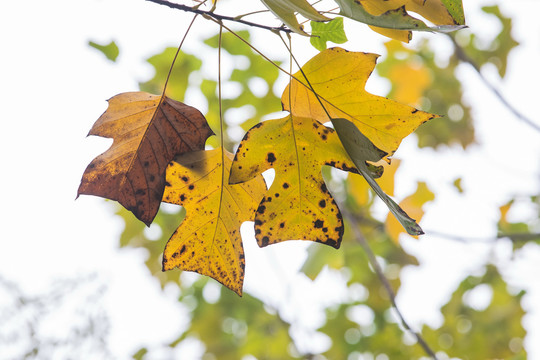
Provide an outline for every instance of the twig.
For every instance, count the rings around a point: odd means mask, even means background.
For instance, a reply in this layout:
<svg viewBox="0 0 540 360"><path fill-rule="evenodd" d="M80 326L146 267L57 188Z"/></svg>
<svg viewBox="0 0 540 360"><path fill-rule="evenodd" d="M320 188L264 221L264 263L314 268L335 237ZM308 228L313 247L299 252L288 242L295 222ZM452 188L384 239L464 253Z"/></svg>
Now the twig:
<svg viewBox="0 0 540 360"><path fill-rule="evenodd" d="M228 21L240 23L246 25L253 27L261 28L269 31L290 33L293 31L283 26L279 27L273 27L244 20L240 18L221 15L214 13L215 12L201 10L195 7L190 7L186 5L173 3L165 0L145 0L154 3L167 6L171 8L193 13L202 15L206 18L211 18L220 21Z"/></svg>
<svg viewBox="0 0 540 360"><path fill-rule="evenodd" d="M501 92L490 83L481 72L479 66L466 54L464 50L457 42L453 36L448 35L453 43L457 57L463 62L467 63L472 66L479 76L482 81L494 94L505 107L514 114L514 116L528 125L540 133L540 125L537 124L517 110L514 106L509 103Z"/></svg>
<svg viewBox="0 0 540 360"><path fill-rule="evenodd" d="M343 216L348 220L357 241L362 247L367 254L369 262L373 268L377 276L383 285L389 297L391 304L397 315L404 329L414 336L418 343L423 349L425 353L435 360L438 359L434 351L430 347L419 332L413 330L404 318L396 303L395 294L390 284L378 262L374 254L358 226L357 223L351 214L345 210L341 210Z"/></svg>
<svg viewBox="0 0 540 360"><path fill-rule="evenodd" d="M524 242L531 241L540 240L540 233L502 233L498 234L494 237L475 237L465 236L443 233L435 231L426 230L426 235L430 235L445 238L447 239L464 243L469 243L473 242L478 243L484 243L489 244L501 239L509 239L513 242Z"/></svg>

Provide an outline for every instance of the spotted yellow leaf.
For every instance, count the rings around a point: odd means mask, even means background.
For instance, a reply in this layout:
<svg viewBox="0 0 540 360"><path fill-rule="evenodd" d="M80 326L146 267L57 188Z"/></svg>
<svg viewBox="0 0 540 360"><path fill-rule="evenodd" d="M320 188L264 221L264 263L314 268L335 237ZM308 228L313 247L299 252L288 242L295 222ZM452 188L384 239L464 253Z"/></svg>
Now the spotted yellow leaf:
<svg viewBox="0 0 540 360"><path fill-rule="evenodd" d="M385 152L390 156L395 152L403 138L407 136L423 123L435 117L435 115L421 111L409 106L366 92L364 88L367 80L374 68L378 55L366 53L352 52L336 47L324 51L315 56L302 67L303 75L300 71L295 74L296 79L300 80L307 85L304 74L324 105L324 110L314 93L295 79L283 92L282 99L283 108L291 112L294 116L311 118L324 122L329 121L325 108L332 118L342 118L350 121L379 149Z"/></svg>
<svg viewBox="0 0 540 360"><path fill-rule="evenodd" d="M266 188L262 176L255 176L250 180L238 185L229 185L228 178L233 155L219 148L214 150L191 152L178 157L167 166L166 183L163 201L184 206L187 212L186 217L168 241L163 254L163 270L169 270L177 267L183 270L192 271L212 277L238 294L242 295L245 262L240 230L242 222L252 220L253 214Z"/></svg>
<svg viewBox="0 0 540 360"><path fill-rule="evenodd" d="M255 235L260 247L288 240L311 240L339 248L343 232L343 224L341 214L322 177L321 169L324 164L348 171L356 171L334 130L325 126L313 119L288 116L278 120L270 120L258 124L248 131L238 148L232 167L230 178L231 183L244 182L271 168L275 168L275 179L259 205L255 217Z"/></svg>

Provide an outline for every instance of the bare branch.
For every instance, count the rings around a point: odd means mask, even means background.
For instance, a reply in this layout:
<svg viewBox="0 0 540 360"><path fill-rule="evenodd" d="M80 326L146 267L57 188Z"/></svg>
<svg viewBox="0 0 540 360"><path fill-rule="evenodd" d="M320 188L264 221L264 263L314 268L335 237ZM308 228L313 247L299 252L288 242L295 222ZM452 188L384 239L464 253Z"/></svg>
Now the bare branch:
<svg viewBox="0 0 540 360"><path fill-rule="evenodd" d="M418 343L423 349L428 356L435 360L438 359L434 351L430 347L419 332L413 330L404 318L396 303L395 294L390 284L378 262L375 255L366 240L352 215L346 210L341 210L344 217L348 220L357 241L362 247L366 253L369 261L377 276L383 285L389 297L392 307L395 311L404 329L414 336Z"/></svg>
<svg viewBox="0 0 540 360"><path fill-rule="evenodd" d="M453 43L455 50L456 55L459 60L472 66L479 76L482 81L494 94L505 107L514 114L514 116L528 125L540 133L540 126L524 115L517 110L514 106L509 103L499 90L492 85L483 75L480 70L480 67L466 54L464 50L457 42L453 36L449 35L449 37Z"/></svg>
<svg viewBox="0 0 540 360"><path fill-rule="evenodd" d="M173 3L165 0L145 0L147 1L162 5L167 6L171 8L188 12L202 15L206 18L211 18L220 21L229 21L243 24L251 27L255 27L267 30L277 32L281 32L290 33L293 31L283 26L279 27L273 27L244 20L238 17L233 17L222 15L217 14L211 11L206 11L198 9L198 7L190 7L186 5Z"/></svg>

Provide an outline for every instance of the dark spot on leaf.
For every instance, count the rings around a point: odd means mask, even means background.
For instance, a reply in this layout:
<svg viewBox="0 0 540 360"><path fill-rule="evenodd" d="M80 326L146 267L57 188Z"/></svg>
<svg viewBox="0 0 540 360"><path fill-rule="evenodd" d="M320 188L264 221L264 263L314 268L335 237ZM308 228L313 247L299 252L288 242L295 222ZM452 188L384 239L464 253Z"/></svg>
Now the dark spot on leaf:
<svg viewBox="0 0 540 360"><path fill-rule="evenodd" d="M147 161L146 160L143 164L144 167L148 167L149 166L149 162Z"/></svg>
<svg viewBox="0 0 540 360"><path fill-rule="evenodd" d="M255 232L255 234L260 234L261 232L261 230L260 229L256 229Z"/></svg>
<svg viewBox="0 0 540 360"><path fill-rule="evenodd" d="M189 180L189 178L185 176L184 175L181 179L183 180L181 181L188 182Z"/></svg>
<svg viewBox="0 0 540 360"><path fill-rule="evenodd" d="M267 202L271 202L272 201L272 197L269 197L264 200Z"/></svg>
<svg viewBox="0 0 540 360"><path fill-rule="evenodd" d="M143 195L147 192L143 189L139 189L134 193L137 195Z"/></svg>
<svg viewBox="0 0 540 360"><path fill-rule="evenodd" d="M281 222L279 226L281 227L279 228L284 228L285 226L285 222Z"/></svg>
<svg viewBox="0 0 540 360"><path fill-rule="evenodd" d="M324 223L324 221L319 219L314 222L314 227L317 228L322 228Z"/></svg>
<svg viewBox="0 0 540 360"><path fill-rule="evenodd" d="M412 114L413 114L419 111L418 109L414 109L412 112Z"/></svg>
<svg viewBox="0 0 540 360"><path fill-rule="evenodd" d="M181 201L185 201L186 198L184 194L182 194L181 193L180 198Z"/></svg>
<svg viewBox="0 0 540 360"><path fill-rule="evenodd" d="M260 205L257 210L258 213L263 214L264 214L264 213L266 209L267 208L263 205Z"/></svg>
<svg viewBox="0 0 540 360"><path fill-rule="evenodd" d="M337 247L338 249L340 244L336 241L336 240L328 238L328 239L324 242L328 245L333 247L337 249Z"/></svg>
<svg viewBox="0 0 540 360"><path fill-rule="evenodd" d="M174 252L171 257L173 258L177 258L179 255L179 253L178 252Z"/></svg>
<svg viewBox="0 0 540 360"><path fill-rule="evenodd" d="M267 154L267 158L266 158L269 163L272 163L276 161L276 157L275 157L274 153L270 152Z"/></svg>
<svg viewBox="0 0 540 360"><path fill-rule="evenodd" d="M279 193L275 193L274 195L277 199L280 195Z"/></svg>
<svg viewBox="0 0 540 360"><path fill-rule="evenodd" d="M328 233L328 228L326 227L325 227L321 230L326 233L327 231Z"/></svg>
<svg viewBox="0 0 540 360"><path fill-rule="evenodd" d="M195 186L192 184L190 185L189 185L188 189L191 190L193 190Z"/></svg>
<svg viewBox="0 0 540 360"><path fill-rule="evenodd" d="M263 246L267 246L269 243L269 238L268 236L264 236L261 240L261 245Z"/></svg>
<svg viewBox="0 0 540 360"><path fill-rule="evenodd" d="M167 187L171 187L171 185L167 180L165 183L166 188Z"/></svg>
<svg viewBox="0 0 540 360"><path fill-rule="evenodd" d="M326 201L324 200L320 200L319 203L319 207L324 208L326 207Z"/></svg>
<svg viewBox="0 0 540 360"><path fill-rule="evenodd" d="M328 190L325 183L322 183L320 187L321 191L325 193L328 193Z"/></svg>
<svg viewBox="0 0 540 360"><path fill-rule="evenodd" d="M290 185L289 184L285 182L286 183L283 183L282 187L285 189L289 188Z"/></svg>
<svg viewBox="0 0 540 360"><path fill-rule="evenodd" d="M154 175L150 175L149 181L150 180L152 183L155 179L155 176Z"/></svg>
<svg viewBox="0 0 540 360"><path fill-rule="evenodd" d="M322 137L321 138L324 140L328 139L326 138L328 137L324 134L320 136Z"/></svg>
<svg viewBox="0 0 540 360"><path fill-rule="evenodd" d="M255 221L255 225L258 226L262 225L263 223L261 220L257 219Z"/></svg>
<svg viewBox="0 0 540 360"><path fill-rule="evenodd" d="M184 244L180 250L180 254L182 254L186 251L186 247Z"/></svg>

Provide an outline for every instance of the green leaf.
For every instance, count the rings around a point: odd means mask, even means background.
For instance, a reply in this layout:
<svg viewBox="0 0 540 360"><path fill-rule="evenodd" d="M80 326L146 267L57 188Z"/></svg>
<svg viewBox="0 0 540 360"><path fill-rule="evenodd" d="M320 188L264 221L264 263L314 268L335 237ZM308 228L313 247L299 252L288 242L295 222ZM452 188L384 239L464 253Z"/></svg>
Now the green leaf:
<svg viewBox="0 0 540 360"><path fill-rule="evenodd" d="M295 14L297 12L301 15L310 20L317 21L328 21L330 19L322 15L316 10L305 0L261 0L261 2L292 30L302 35L307 35L303 30L303 26L299 24Z"/></svg>
<svg viewBox="0 0 540 360"><path fill-rule="evenodd" d="M370 161L375 162L381 160L387 153L375 147L371 141L361 133L353 123L345 119L337 118L331 121L345 149L357 168L375 192L387 206L392 213L410 235L420 235L424 233L420 226L402 210L400 206L391 199L380 187L371 174L365 162Z"/></svg>
<svg viewBox="0 0 540 360"><path fill-rule="evenodd" d="M327 48L326 42L330 41L336 44L341 44L347 42L348 40L344 31L343 18L339 17L341 18L336 18L331 21L326 23L317 22L311 21L312 36L313 35L310 39L311 44L317 49L321 52Z"/></svg>
<svg viewBox="0 0 540 360"><path fill-rule="evenodd" d="M465 18L463 9L462 0L440 0L446 8L456 23L457 24L461 25L465 24Z"/></svg>
<svg viewBox="0 0 540 360"><path fill-rule="evenodd" d="M92 41L88 41L88 45L98 50L104 54L107 58L108 59L114 62L115 62L119 54L119 49L115 42L113 41L106 45L102 45Z"/></svg>
<svg viewBox="0 0 540 360"><path fill-rule="evenodd" d="M358 0L336 0L341 9L340 13L342 15L369 25L385 28L399 30L433 31L438 32L450 32L466 27L463 25L442 25L430 27L425 24L424 22L409 15L403 6L399 8L389 11L377 16L373 15L366 11L366 10Z"/></svg>

